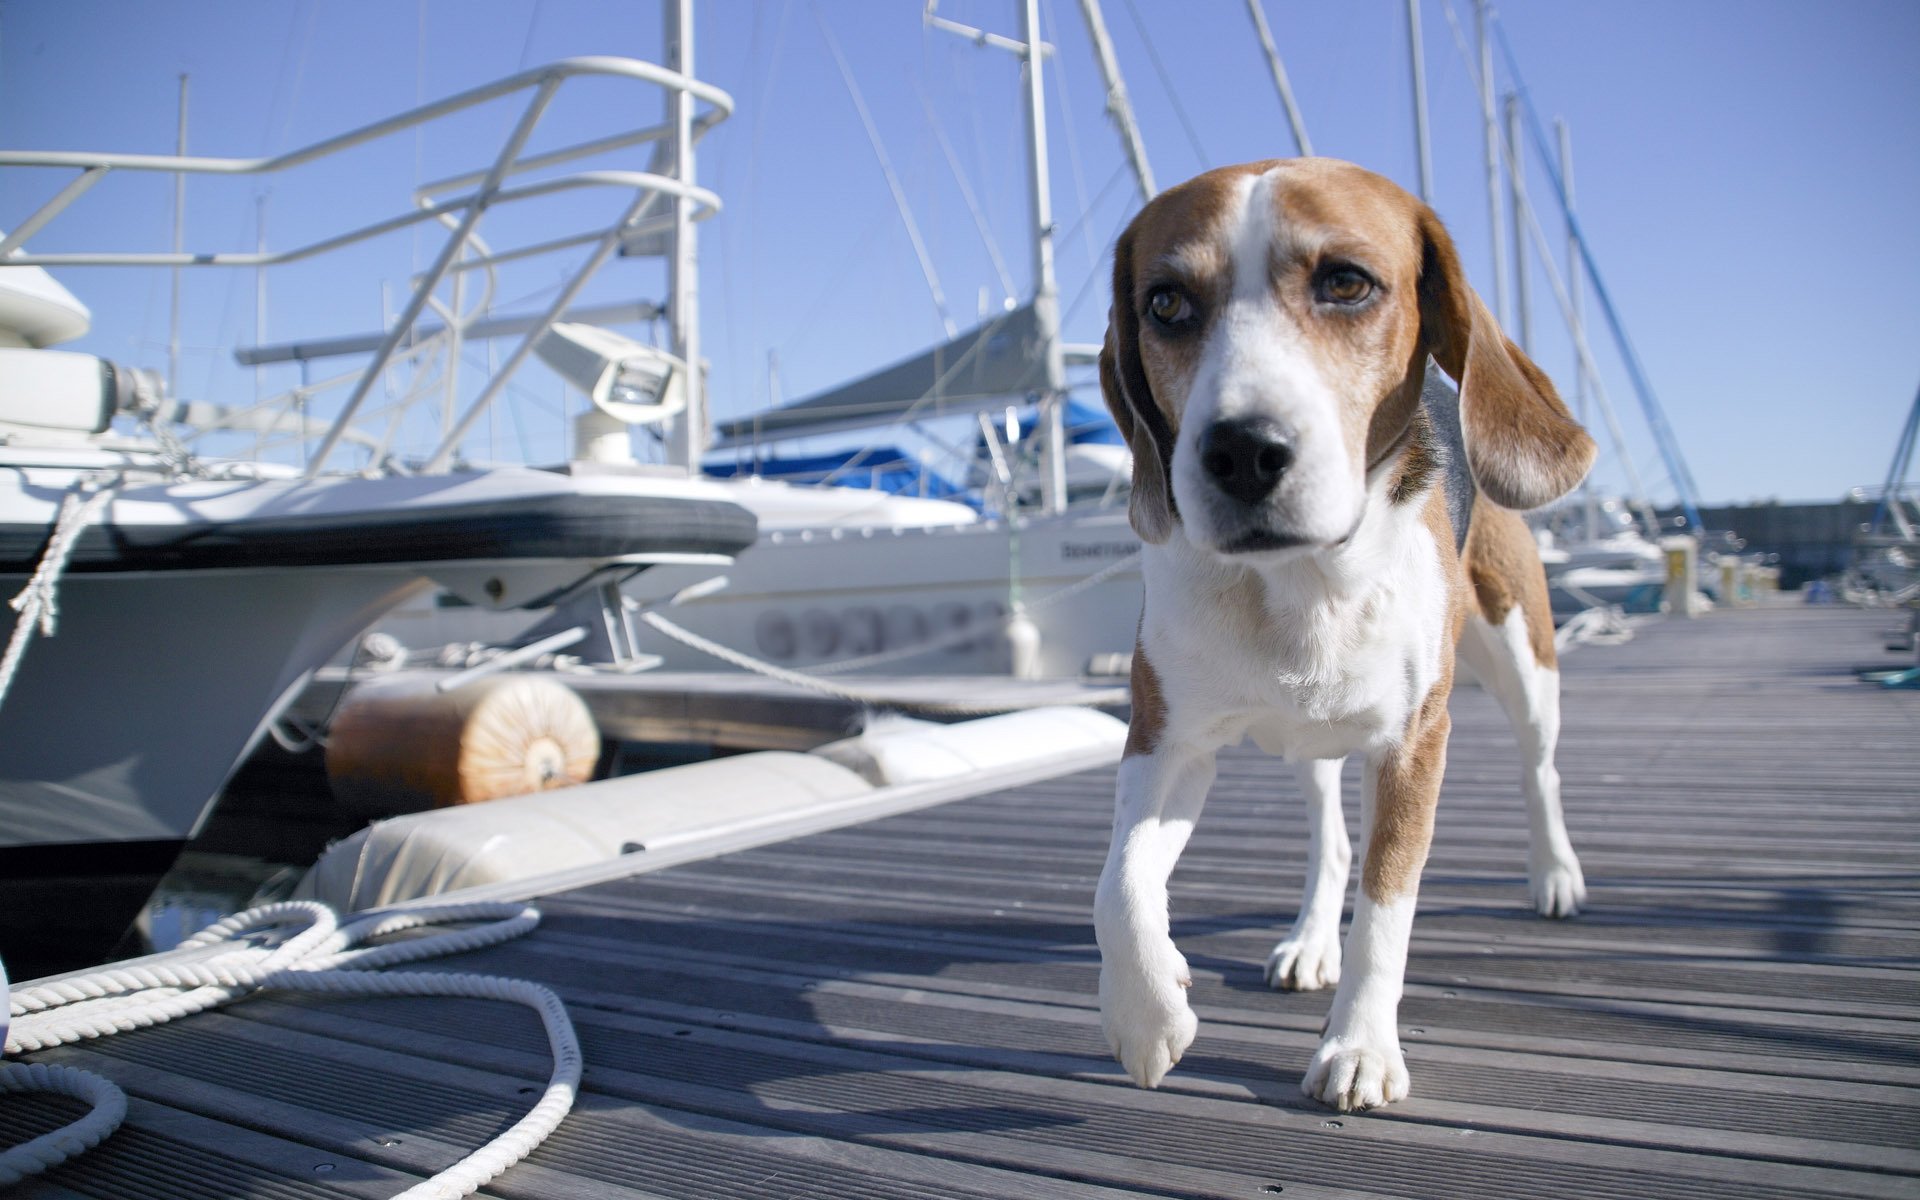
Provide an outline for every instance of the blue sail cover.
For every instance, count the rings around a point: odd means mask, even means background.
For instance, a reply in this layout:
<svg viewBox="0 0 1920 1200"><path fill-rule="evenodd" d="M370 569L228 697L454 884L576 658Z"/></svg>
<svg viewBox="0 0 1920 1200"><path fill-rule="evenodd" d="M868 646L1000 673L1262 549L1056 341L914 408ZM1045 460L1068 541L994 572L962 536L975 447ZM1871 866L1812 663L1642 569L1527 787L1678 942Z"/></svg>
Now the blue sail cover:
<svg viewBox="0 0 1920 1200"><path fill-rule="evenodd" d="M866 451L850 450L817 455L764 457L759 460L709 463L702 468L706 475L719 478L757 476L802 484L830 483L837 485L872 489L898 495L967 500L959 487L895 447L881 447Z"/></svg>
<svg viewBox="0 0 1920 1200"><path fill-rule="evenodd" d="M1062 415L1063 428L1068 444L1101 444L1124 445L1124 440L1110 414L1103 409L1069 399ZM1041 413L1038 407L1030 410L1019 420L1021 441L1036 436L1040 427Z"/></svg>

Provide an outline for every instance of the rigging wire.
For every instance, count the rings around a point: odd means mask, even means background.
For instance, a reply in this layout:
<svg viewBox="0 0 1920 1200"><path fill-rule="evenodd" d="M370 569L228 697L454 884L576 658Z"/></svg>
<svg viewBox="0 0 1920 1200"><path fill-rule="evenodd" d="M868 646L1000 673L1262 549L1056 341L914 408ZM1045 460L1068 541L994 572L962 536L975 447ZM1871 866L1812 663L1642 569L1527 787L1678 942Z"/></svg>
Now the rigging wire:
<svg viewBox="0 0 1920 1200"><path fill-rule="evenodd" d="M1082 232L1090 269L1100 261L1084 218L1087 208L1087 192L1083 168L1069 102L1069 93L1065 78L1065 55L1056 53L1050 74L1054 84L1061 118L1059 123L1064 133L1076 198L1081 208L1082 218L1075 222ZM1060 44L1051 4L1043 0L1039 6L1045 40L1056 47Z"/></svg>
<svg viewBox="0 0 1920 1200"><path fill-rule="evenodd" d="M524 69L528 62L532 49L534 34L545 6L545 0L536 0L530 13L527 26L523 36L523 43L516 69Z"/></svg>
<svg viewBox="0 0 1920 1200"><path fill-rule="evenodd" d="M952 318L938 276L898 178L871 115L838 42L818 5L810 3L810 7L858 113L890 189L932 296L933 301L948 337L957 336L958 327Z"/></svg>
<svg viewBox="0 0 1920 1200"><path fill-rule="evenodd" d="M1303 119L1295 100L1289 80L1264 13L1260 0L1247 0L1247 7L1268 63L1299 154L1304 157L1312 157L1314 153Z"/></svg>
<svg viewBox="0 0 1920 1200"><path fill-rule="evenodd" d="M1185 133L1202 170L1210 166L1213 161L1204 149L1194 125L1181 102L1168 72L1155 47L1154 39L1149 34L1133 0L1126 0L1126 5L1132 20L1141 37L1150 61Z"/></svg>
<svg viewBox="0 0 1920 1200"><path fill-rule="evenodd" d="M1078 291L1063 311L1060 319L1061 327L1065 327L1088 296L1095 293L1095 284L1102 281L1101 273L1096 270L1089 272ZM1104 244L1112 245L1136 210L1130 205L1122 209ZM1113 183L1123 177L1127 170L1126 164L1122 164L1103 193L1111 188Z"/></svg>
<svg viewBox="0 0 1920 1200"><path fill-rule="evenodd" d="M745 220L747 296L751 297L747 321L747 345L751 348L763 347L762 332L760 272L763 227L759 219L758 195L766 113L770 110L782 60L792 0L786 0L779 8L764 73L752 81L752 114L749 131L744 210ZM765 5L755 5L751 37L752 60L759 61L759 49ZM740 221L729 223L729 236L739 228ZM735 379L747 378L747 372L736 371Z"/></svg>
<svg viewBox="0 0 1920 1200"><path fill-rule="evenodd" d="M1492 16L1492 27L1512 79L1541 162L1562 201L1564 219L1572 233L1588 277L1616 339L1620 353L1670 477L1677 489L1690 526L1696 530L1703 528L1697 506L1698 490L1677 440L1603 280L1577 216L1564 205L1565 192L1554 152L1549 148L1543 128L1496 10Z"/></svg>
<svg viewBox="0 0 1920 1200"><path fill-rule="evenodd" d="M1595 360L1583 329L1574 323L1569 293L1559 274L1555 258L1536 215L1529 204L1525 210L1537 242L1540 260L1553 286L1574 344L1577 370L1586 370L1615 446L1615 455L1629 478L1629 484L1638 494L1636 499L1650 528L1658 527L1638 467L1630 455L1615 412L1608 398ZM1450 0L1443 0L1443 9L1468 76L1478 94L1482 94L1479 72L1459 21ZM1672 474L1672 461L1668 459L1669 480L1680 494L1694 529L1701 527L1680 479ZM1512 171L1510 152L1504 138L1494 138L1499 163ZM1551 162L1554 156L1541 149L1542 162ZM1556 194L1563 196L1556 173ZM1656 446L1666 458L1664 448L1658 447L1658 433L1656 429ZM1494 238L1501 237L1498 229L1492 231ZM1616 324L1616 336L1624 333Z"/></svg>
<svg viewBox="0 0 1920 1200"><path fill-rule="evenodd" d="M916 90L937 143L945 157L967 208L981 237L1002 287L1003 295L1010 299L1015 296L1016 288L999 247L974 192L967 179L930 99L923 86L916 82Z"/></svg>
<svg viewBox="0 0 1920 1200"><path fill-rule="evenodd" d="M799 322L790 333L774 342L774 347L791 346L810 330L819 317L828 310L828 301L855 263L861 260L870 243L876 238L888 215L884 205L876 204L871 218L849 246L844 256L828 277L813 302L802 314Z"/></svg>

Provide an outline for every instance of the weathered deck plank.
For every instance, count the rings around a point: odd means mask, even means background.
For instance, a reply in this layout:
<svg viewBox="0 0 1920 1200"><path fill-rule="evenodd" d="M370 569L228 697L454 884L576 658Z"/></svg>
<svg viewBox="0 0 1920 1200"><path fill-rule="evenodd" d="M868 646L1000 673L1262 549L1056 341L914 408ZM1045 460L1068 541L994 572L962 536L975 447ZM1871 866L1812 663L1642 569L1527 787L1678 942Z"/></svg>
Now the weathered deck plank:
<svg viewBox="0 0 1920 1200"><path fill-rule="evenodd" d="M1415 1095L1380 1115L1334 1115L1297 1093L1329 998L1268 991L1259 968L1300 893L1304 827L1290 773L1247 751L1230 754L1174 885L1175 934L1193 967L1201 1037L1159 1092L1132 1089L1108 1059L1093 1000L1097 964L1087 917L1109 825L1111 770L1066 778L546 899L535 936L435 966L536 978L568 998L587 1054L587 1096L553 1139L489 1190L499 1196L1265 1196L1896 1197L1920 1192L1920 695L1861 686L1847 668L1881 659L1878 613L1773 608L1651 627L1626 646L1584 649L1566 661L1562 772L1569 825L1590 881L1590 909L1573 922L1543 922L1527 910L1517 753L1489 696L1458 694L1449 774L1415 932L1401 1023ZM388 1194L502 1127L546 1072L544 1040L526 1012L468 1001L334 1002L271 996L182 1023L45 1056L105 1069L137 1096L131 1128L26 1196L127 1196ZM118 1190L114 1172L154 1161L188 1174ZM0 1104L0 1136L31 1121Z"/></svg>

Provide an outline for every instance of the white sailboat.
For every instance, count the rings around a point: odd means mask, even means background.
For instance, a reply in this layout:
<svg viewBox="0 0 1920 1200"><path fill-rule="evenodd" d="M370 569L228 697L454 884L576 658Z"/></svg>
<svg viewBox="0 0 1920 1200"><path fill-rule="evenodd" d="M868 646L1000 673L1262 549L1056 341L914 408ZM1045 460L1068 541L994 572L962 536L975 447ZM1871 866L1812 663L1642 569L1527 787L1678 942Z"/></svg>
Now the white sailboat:
<svg viewBox="0 0 1920 1200"><path fill-rule="evenodd" d="M0 152L0 167L19 177L52 170L78 173L0 243L0 594L20 597L0 618L0 932L0 950L16 975L34 975L105 954L206 814L223 781L318 667L389 608L436 585L478 610L540 610L663 564L720 567L755 538L755 520L718 485L680 475L591 474L458 466L461 435L512 371L496 375L464 420L451 420L434 461L405 464L354 418L448 269L498 258L474 233L485 208L563 186L618 186L634 196L620 220L587 236L606 256L643 226L652 203L669 195L683 224L702 194L681 176L592 172L516 185L509 178L557 159L522 155L524 140L560 85L581 75L616 76L666 87L689 120L698 97L709 125L731 107L724 94L656 65L600 58L552 64L267 161L62 152ZM44 270L106 265L252 265L301 258L415 220L443 220L454 229L434 269L425 274L332 423L309 422L302 394L287 411L226 412L180 402L152 374L49 347L84 334L89 312ZM532 96L514 135L473 189L376 225L278 254L35 253L28 243L80 194L113 171L242 174L276 171L515 92ZM182 421L318 439L307 470L195 456L175 435ZM579 281L529 326L523 357L565 308ZM327 471L342 443L355 447L372 470Z"/></svg>

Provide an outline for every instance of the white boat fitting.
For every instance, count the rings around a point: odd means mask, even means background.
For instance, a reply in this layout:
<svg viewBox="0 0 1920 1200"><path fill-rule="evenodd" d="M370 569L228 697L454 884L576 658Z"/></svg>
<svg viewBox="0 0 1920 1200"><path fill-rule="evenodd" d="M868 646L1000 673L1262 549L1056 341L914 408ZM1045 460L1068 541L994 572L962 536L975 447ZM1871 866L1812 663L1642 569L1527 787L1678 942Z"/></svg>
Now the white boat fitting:
<svg viewBox="0 0 1920 1200"><path fill-rule="evenodd" d="M0 614L0 641L10 648L0 682L0 952L19 976L96 960L112 946L209 809L223 781L316 668L394 604L437 585L479 611L538 609L661 564L719 567L755 539L755 520L717 485L673 473L575 473L467 466L467 435L598 267L630 242L687 230L719 202L692 182L692 142L732 109L729 97L677 70L624 59L586 58L548 64L270 159L0 150L10 180L49 170L79 172L0 240L0 592L22 600ZM237 410L180 401L151 374L46 347L86 333L88 310L40 268L269 266L301 259L427 222L451 232L393 324L373 339L363 369ZM147 171L217 178L275 173L514 94L526 105L505 144L481 170L429 184L404 199L400 216L283 251L187 253L178 240L172 253L37 252L28 247L77 197L111 175ZM497 263L581 246L587 258L541 314L487 320L493 335L524 334L519 346L469 401L457 391L460 336L479 320ZM522 152L559 88L587 75L664 89L673 121L530 156ZM583 188L621 194L610 224L531 245L495 250L478 237L481 214L514 202ZM233 431L302 448L303 467L224 461L190 452L187 439ZM438 352L447 364L387 411L366 404L396 362L420 363ZM553 172L582 158L651 143L652 170ZM396 439L411 406L420 408L437 444L424 458L406 459ZM478 306L464 307L461 281L478 271L488 281ZM329 385L348 389L329 421L313 417ZM684 367L674 403L694 406L700 388ZM429 309L445 323L415 328Z"/></svg>
<svg viewBox="0 0 1920 1200"><path fill-rule="evenodd" d="M330 848L302 880L295 894L351 912L433 897L436 903L533 896L896 813L1117 761L1127 732L1124 721L1086 708L1043 708L944 725L897 719L876 724L864 734L801 754L770 750L595 782L570 789L411 814L376 823Z"/></svg>

